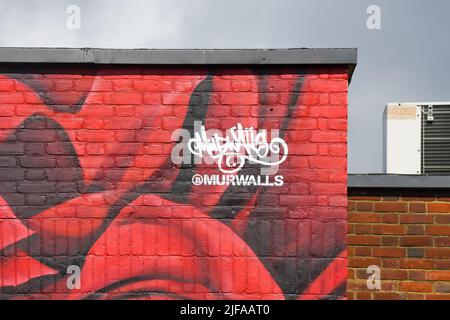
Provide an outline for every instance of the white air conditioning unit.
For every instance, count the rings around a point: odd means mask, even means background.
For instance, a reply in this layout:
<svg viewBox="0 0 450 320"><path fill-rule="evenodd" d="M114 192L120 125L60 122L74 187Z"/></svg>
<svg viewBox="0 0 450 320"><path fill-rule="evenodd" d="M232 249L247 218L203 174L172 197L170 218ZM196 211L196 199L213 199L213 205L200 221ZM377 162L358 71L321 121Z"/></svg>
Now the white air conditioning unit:
<svg viewBox="0 0 450 320"><path fill-rule="evenodd" d="M384 115L384 172L388 174L450 175L450 102L442 103L391 103L387 105Z"/></svg>

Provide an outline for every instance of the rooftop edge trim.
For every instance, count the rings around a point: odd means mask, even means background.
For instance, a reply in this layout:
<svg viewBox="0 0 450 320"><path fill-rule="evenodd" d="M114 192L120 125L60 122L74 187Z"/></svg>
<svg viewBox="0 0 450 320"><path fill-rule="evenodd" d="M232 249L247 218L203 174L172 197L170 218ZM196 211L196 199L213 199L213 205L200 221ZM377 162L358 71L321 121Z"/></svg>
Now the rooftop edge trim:
<svg viewBox="0 0 450 320"><path fill-rule="evenodd" d="M348 174L348 188L373 189L377 188L382 189L450 189L450 176L433 176L411 175L384 175L382 174L378 175Z"/></svg>
<svg viewBox="0 0 450 320"><path fill-rule="evenodd" d="M0 47L0 64L10 63L73 64L123 64L174 65L346 65L349 69L349 77L351 78L357 63L357 48L321 48L315 49L311 48L287 49L109 49L87 48L46 48Z"/></svg>

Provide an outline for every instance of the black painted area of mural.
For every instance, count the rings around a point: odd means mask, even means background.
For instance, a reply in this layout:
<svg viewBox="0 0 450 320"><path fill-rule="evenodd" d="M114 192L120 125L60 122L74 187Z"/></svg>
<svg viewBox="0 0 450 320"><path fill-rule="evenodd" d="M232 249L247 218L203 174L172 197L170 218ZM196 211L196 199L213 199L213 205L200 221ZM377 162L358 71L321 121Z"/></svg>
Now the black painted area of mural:
<svg viewBox="0 0 450 320"><path fill-rule="evenodd" d="M50 293L54 293L56 288L55 286L57 282L68 277L67 268L72 265L82 266L84 259L80 256L73 257L65 256L59 256L52 259L56 262L54 263L47 264L44 258L33 257L38 261L47 265L58 272L55 274L33 278L28 281L16 286L0 286L0 294L8 295L12 298L17 298L18 295L41 294ZM18 248L21 249L19 242Z"/></svg>
<svg viewBox="0 0 450 320"><path fill-rule="evenodd" d="M76 66L63 64L59 65L30 65L25 68L23 64L14 67L6 68L1 66L0 72L24 84L34 91L48 108L56 112L74 114L80 112L85 102L87 97L91 91L95 76L101 68L94 65L84 66L80 65ZM59 78L52 79L45 75L65 75L69 75L65 81L78 81L82 80L84 82L83 87L87 83L91 85L81 88L74 88L70 91L58 91L52 86L59 81ZM78 77L74 78L70 77L76 73Z"/></svg>
<svg viewBox="0 0 450 320"><path fill-rule="evenodd" d="M43 276L38 278L34 278L24 283L17 286L6 286L0 287L0 294L8 295L7 299L8 298L17 298L18 295L38 294L42 294L43 288L50 286L58 281L61 277L58 275L52 275L48 276Z"/></svg>
<svg viewBox="0 0 450 320"><path fill-rule="evenodd" d="M76 198L84 191L83 174L74 148L66 132L58 123L47 117L36 115L28 118L13 131L0 145L0 158L3 163L1 170L0 187L0 194L10 206L19 219L24 219L35 215L45 210L72 199Z"/></svg>
<svg viewBox="0 0 450 320"><path fill-rule="evenodd" d="M0 180L0 194L5 200L18 218L27 226L27 219L55 206L79 197L83 194L92 192L102 187L97 186L86 188L83 179L82 170L75 150L65 130L56 122L49 117L35 115L28 118L15 129L0 145L0 160L4 163L8 160L10 168L1 167L2 174ZM2 255L13 247L25 252L32 257L54 269L64 272L69 264L77 264L80 260L79 254L86 254L93 242L91 237L74 240L70 240L66 237L59 237L52 234L38 232L0 251ZM20 287L26 288L27 284Z"/></svg>
<svg viewBox="0 0 450 320"><path fill-rule="evenodd" d="M188 109L182 128L189 131L191 137L194 137L195 130L194 125L196 121L204 123L210 103L211 92L213 88L212 83L213 75L208 75L194 90L190 98ZM194 161L194 156L192 153L190 164L185 164L183 163L177 167L179 172L173 184L172 190L172 194L168 194L163 196L165 199L183 203L189 203L189 194L192 190L192 178L195 174L196 168ZM172 170L177 168L172 167Z"/></svg>
<svg viewBox="0 0 450 320"><path fill-rule="evenodd" d="M36 277L16 286L0 286L0 293L13 296L29 294L40 294L48 292L54 292L56 283L62 279L68 276L67 271L68 266L73 265L82 266L85 258L77 253L70 254L67 252L76 250L64 249L64 245L69 241L74 242L78 240L59 237L53 237L52 235L42 236L38 233L36 233L27 238L23 239L16 243L0 250L0 256L3 259L9 259L16 256L18 251L26 252L30 256L42 263L55 270L56 274L46 275ZM25 220L24 224L27 228L27 223Z"/></svg>
<svg viewBox="0 0 450 320"><path fill-rule="evenodd" d="M298 229L296 224L282 216L274 209L272 213L270 210L255 210L262 215L266 215L266 218L262 217L250 219L247 230L245 240L255 252L282 289L286 296L291 295L307 294L305 291L314 280L322 274L325 270L345 248L345 239L336 238L334 246L323 248L322 246L315 248L311 248L311 242L304 243L303 247L293 246L296 250L288 251L286 249L291 242L297 241Z"/></svg>
<svg viewBox="0 0 450 320"><path fill-rule="evenodd" d="M107 286L100 289L95 292L89 294L84 300L96 300L109 297L107 296L115 291L119 291L120 295L115 294L115 300L119 300L131 296L135 298L141 298L153 296L167 296L176 299L181 299L185 300L187 298L171 292L158 292L140 291L124 292L120 292L121 288L128 285L144 281L157 280L161 281L168 280L174 280L164 274L160 274L154 277L143 276L124 279ZM190 285L196 284L192 281L187 283L186 280L180 279L174 279Z"/></svg>
<svg viewBox="0 0 450 320"><path fill-rule="evenodd" d="M321 301L329 300L340 300L344 298L346 294L346 282L345 282L340 285L333 291L324 297L319 300L323 300Z"/></svg>

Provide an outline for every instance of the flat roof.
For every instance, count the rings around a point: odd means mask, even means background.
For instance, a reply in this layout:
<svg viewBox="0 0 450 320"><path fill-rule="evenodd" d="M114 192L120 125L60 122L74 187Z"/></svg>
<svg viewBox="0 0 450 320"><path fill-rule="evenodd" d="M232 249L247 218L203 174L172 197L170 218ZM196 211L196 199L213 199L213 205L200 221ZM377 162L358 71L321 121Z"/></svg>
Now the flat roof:
<svg viewBox="0 0 450 320"><path fill-rule="evenodd" d="M357 48L300 48L278 49L111 49L89 48L46 48L14 47L0 47L0 64L19 63L25 63L56 64L60 63L71 64L138 64L161 65L345 65L349 70L350 79L357 64Z"/></svg>
<svg viewBox="0 0 450 320"><path fill-rule="evenodd" d="M450 176L435 176L413 175L397 175L375 174L348 174L348 188L375 189L373 188L392 189L450 189Z"/></svg>

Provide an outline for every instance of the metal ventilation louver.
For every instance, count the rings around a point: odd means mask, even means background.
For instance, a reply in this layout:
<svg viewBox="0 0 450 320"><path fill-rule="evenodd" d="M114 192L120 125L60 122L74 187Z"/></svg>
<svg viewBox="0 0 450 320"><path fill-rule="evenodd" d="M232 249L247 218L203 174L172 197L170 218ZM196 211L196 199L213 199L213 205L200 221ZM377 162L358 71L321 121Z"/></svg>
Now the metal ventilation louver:
<svg viewBox="0 0 450 320"><path fill-rule="evenodd" d="M421 168L422 174L429 175L450 175L450 104L448 105L437 105L439 106L426 105L422 106L422 111L424 115L422 118L422 140L421 157L422 161Z"/></svg>

